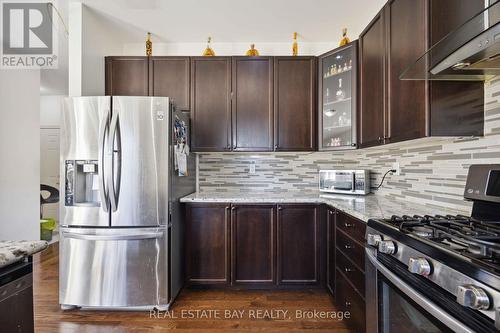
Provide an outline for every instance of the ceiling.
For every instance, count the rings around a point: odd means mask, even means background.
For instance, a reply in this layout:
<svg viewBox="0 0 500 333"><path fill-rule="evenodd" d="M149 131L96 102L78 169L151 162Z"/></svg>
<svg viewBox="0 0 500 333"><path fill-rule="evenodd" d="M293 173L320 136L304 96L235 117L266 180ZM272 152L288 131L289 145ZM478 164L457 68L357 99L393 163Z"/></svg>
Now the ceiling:
<svg viewBox="0 0 500 333"><path fill-rule="evenodd" d="M212 36L215 42L226 42L230 43L246 41L273 42L286 42L291 40L294 30L299 33L300 41L312 43L338 41L343 27L349 28L349 37L355 39L387 0L241 0L92 0L81 0L89 7L145 31L151 31L158 40L168 43L204 42L207 36Z"/></svg>

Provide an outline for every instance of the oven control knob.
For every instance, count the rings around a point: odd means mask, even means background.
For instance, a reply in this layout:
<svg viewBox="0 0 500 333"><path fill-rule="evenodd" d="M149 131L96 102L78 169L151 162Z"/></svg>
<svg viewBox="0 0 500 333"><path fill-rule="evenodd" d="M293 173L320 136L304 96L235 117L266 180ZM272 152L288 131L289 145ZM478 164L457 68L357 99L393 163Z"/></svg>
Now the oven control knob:
<svg viewBox="0 0 500 333"><path fill-rule="evenodd" d="M432 268L428 260L424 258L414 258L410 257L408 264L408 270L412 273L417 274L423 276L428 276L432 273Z"/></svg>
<svg viewBox="0 0 500 333"><path fill-rule="evenodd" d="M388 240L384 241L382 241L378 243L378 251L385 254L395 254L397 250L395 242Z"/></svg>
<svg viewBox="0 0 500 333"><path fill-rule="evenodd" d="M463 285L458 287L457 296L457 302L462 305L477 310L487 310L490 306L490 301L489 297L486 292L482 289L478 287L471 285Z"/></svg>
<svg viewBox="0 0 500 333"><path fill-rule="evenodd" d="M368 234L367 237L367 244L371 246L378 246L378 245L382 240L382 239L381 235L375 234Z"/></svg>

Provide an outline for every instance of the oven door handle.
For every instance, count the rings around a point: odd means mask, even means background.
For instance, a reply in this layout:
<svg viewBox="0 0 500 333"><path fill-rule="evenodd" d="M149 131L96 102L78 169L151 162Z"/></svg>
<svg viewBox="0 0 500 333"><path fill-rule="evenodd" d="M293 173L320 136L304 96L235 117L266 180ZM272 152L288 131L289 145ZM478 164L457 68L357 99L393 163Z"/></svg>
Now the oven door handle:
<svg viewBox="0 0 500 333"><path fill-rule="evenodd" d="M414 290L405 282L380 263L371 249L365 248L366 257L368 258L370 262L377 270L379 272L402 292L424 309L431 315L455 332L474 333L475 331L466 326L461 322L451 316L445 311L429 300L422 294Z"/></svg>

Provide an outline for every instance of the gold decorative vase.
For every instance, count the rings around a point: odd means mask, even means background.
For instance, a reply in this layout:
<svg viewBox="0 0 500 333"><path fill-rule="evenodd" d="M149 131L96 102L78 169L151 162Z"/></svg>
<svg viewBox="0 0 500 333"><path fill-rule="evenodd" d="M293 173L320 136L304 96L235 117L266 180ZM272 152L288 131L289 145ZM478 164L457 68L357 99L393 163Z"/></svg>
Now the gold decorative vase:
<svg viewBox="0 0 500 333"><path fill-rule="evenodd" d="M146 48L146 56L152 56L152 48L151 33L149 32L147 33Z"/></svg>
<svg viewBox="0 0 500 333"><path fill-rule="evenodd" d="M347 36L347 28L344 28L342 31L342 38L339 44L339 46L343 46L349 43L350 43L350 39Z"/></svg>
<svg viewBox="0 0 500 333"><path fill-rule="evenodd" d="M203 56L215 56L215 53L211 47L211 43L212 39L211 37L208 37L207 46L203 53Z"/></svg>
<svg viewBox="0 0 500 333"><path fill-rule="evenodd" d="M246 52L246 56L259 56L259 53L257 49L255 49L255 44L251 44L251 48Z"/></svg>
<svg viewBox="0 0 500 333"><path fill-rule="evenodd" d="M297 32L294 32L293 38L294 40L292 48L292 55L294 56L298 56L298 49L297 36Z"/></svg>

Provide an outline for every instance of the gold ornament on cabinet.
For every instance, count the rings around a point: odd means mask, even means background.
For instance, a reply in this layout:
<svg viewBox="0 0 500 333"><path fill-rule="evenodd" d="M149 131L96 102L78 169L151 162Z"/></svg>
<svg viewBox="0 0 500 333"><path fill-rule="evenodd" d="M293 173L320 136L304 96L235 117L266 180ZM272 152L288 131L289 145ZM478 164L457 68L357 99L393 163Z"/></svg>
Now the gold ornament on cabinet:
<svg viewBox="0 0 500 333"><path fill-rule="evenodd" d="M215 53L211 47L211 43L212 39L211 37L208 37L207 46L203 53L203 56L215 56Z"/></svg>
<svg viewBox="0 0 500 333"><path fill-rule="evenodd" d="M298 51L297 34L298 36L297 32L294 32L293 38L294 40L292 48L292 55L294 56L298 56Z"/></svg>
<svg viewBox="0 0 500 333"><path fill-rule="evenodd" d="M149 32L147 33L146 48L146 56L152 56L152 48L151 33Z"/></svg>
<svg viewBox="0 0 500 333"><path fill-rule="evenodd" d="M246 52L246 56L259 56L259 53L257 49L255 49L255 44L251 44L251 48Z"/></svg>
<svg viewBox="0 0 500 333"><path fill-rule="evenodd" d="M339 46L343 46L351 42L350 41L350 40L347 35L347 28L344 28L342 31L342 38L339 44Z"/></svg>

